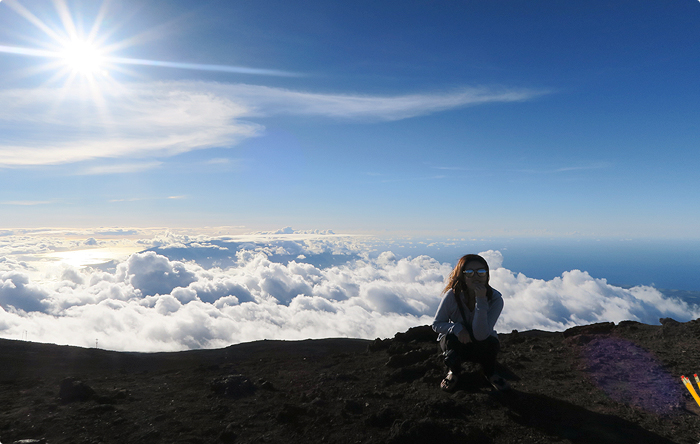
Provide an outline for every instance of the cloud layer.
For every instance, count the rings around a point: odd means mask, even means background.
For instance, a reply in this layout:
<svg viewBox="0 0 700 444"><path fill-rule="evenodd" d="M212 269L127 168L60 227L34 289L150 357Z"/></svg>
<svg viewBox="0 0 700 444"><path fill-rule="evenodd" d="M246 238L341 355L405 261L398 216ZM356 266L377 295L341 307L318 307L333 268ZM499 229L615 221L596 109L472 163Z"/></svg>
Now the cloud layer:
<svg viewBox="0 0 700 444"><path fill-rule="evenodd" d="M356 239L328 234L284 239L285 233L274 239L245 241L222 238L195 238L170 234L145 241L152 250L134 254L112 266L77 269L62 262L41 279L32 278L32 265L17 259L16 253L0 257L0 333L1 337L90 346L98 339L100 347L119 350L156 351L222 347L235 343L263 339L297 339L330 337L387 338L414 325L431 324L450 265L426 256L399 258L390 251L369 253L369 247ZM657 325L659 317L672 317L682 322L699 317L699 308L664 296L652 287L621 288L609 285L604 279L593 279L586 271L573 270L549 281L533 279L501 267L503 256L497 251L483 252L492 269L491 284L503 293L506 305L495 329L500 332L534 329L559 330L591 322L634 320ZM17 250L52 249L51 245L32 245L28 241ZM10 235L1 238L8 244L16 240ZM100 243L94 239L81 245ZM209 260L196 262L195 257Z"/></svg>
<svg viewBox="0 0 700 444"><path fill-rule="evenodd" d="M202 82L153 82L142 83L110 84L108 88L90 89L78 86L4 90L0 92L0 123L4 136L0 144L0 167L63 164L102 158L115 159L133 159L171 156L194 150L218 147L231 147L243 140L260 135L264 127L249 120L280 114L369 121L397 120L454 108L494 102L524 101L545 92L523 89L466 88L448 93L389 96L322 94L255 85ZM154 162L139 164L125 162L116 168L117 172L157 166ZM115 171L94 169L85 174L101 174Z"/></svg>

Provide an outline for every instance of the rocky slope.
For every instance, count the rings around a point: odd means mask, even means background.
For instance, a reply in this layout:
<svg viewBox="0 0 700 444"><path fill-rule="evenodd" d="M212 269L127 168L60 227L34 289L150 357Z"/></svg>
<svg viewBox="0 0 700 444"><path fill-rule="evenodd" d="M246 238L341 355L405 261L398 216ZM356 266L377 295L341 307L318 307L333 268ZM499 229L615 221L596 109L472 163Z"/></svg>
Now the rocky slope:
<svg viewBox="0 0 700 444"><path fill-rule="evenodd" d="M562 332L526 331L500 335L502 346L498 367L514 388L509 392L495 392L479 378L476 366L469 365L456 393L443 393L437 388L445 372L431 328L418 327L384 340L329 339L292 342L264 341L236 345L224 349L148 354L115 352L5 340L0 340L0 443L9 444L24 440L50 444L147 443L480 443L506 444L519 443L696 443L700 441L700 409L679 379L700 371L700 320L681 324L666 318L659 327L629 321L578 327Z"/></svg>

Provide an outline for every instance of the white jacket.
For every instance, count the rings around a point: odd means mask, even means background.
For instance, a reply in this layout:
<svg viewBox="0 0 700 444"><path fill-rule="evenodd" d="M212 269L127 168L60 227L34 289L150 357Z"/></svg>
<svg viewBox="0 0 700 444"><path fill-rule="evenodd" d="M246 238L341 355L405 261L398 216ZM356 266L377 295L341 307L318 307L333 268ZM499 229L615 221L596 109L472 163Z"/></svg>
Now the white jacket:
<svg viewBox="0 0 700 444"><path fill-rule="evenodd" d="M499 317L504 305L503 299L501 293L494 289L490 302L486 297L476 298L474 311L470 311L467 305L466 299L462 293L461 297L462 305L467 319L462 319L462 317L455 299L453 290L449 290L444 296L439 306L432 325L433 330L439 334L438 341L444 336L450 333L456 335L463 329L462 322L471 326L474 337L477 341L481 341L485 339L490 335L498 339L498 336L494 328L496 322Z"/></svg>

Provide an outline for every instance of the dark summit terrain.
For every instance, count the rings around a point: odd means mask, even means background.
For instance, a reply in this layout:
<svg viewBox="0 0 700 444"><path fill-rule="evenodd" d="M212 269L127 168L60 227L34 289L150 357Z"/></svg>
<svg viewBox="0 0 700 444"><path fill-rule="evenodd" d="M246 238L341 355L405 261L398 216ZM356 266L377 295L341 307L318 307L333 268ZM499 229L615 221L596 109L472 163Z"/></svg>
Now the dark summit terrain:
<svg viewBox="0 0 700 444"><path fill-rule="evenodd" d="M681 375L691 376L700 370L700 320L682 323L664 318L660 327L630 321L576 327L563 332L525 331L499 335L502 347L499 357L499 371L510 380L512 391L498 393L478 377L477 366L468 365L456 393L444 393L437 388L445 373L433 331L425 325L384 340L331 339L298 341L263 341L235 345L222 349L150 354L116 352L0 339L0 443L9 444L23 441L48 444L227 443L559 443L585 444L694 443L700 442L700 409L681 382Z"/></svg>

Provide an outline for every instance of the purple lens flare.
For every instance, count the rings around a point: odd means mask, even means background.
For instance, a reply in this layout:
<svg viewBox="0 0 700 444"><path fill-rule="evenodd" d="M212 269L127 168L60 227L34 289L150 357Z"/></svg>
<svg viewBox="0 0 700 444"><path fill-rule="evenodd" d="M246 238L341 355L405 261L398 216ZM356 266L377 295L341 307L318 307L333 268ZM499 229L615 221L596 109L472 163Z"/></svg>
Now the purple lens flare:
<svg viewBox="0 0 700 444"><path fill-rule="evenodd" d="M598 387L602 389L610 398L618 402L632 406L664 416L680 413L684 404L683 387L659 362L651 353L630 341L614 337L605 337L594 339L582 347L582 355L584 359L584 370Z"/></svg>

